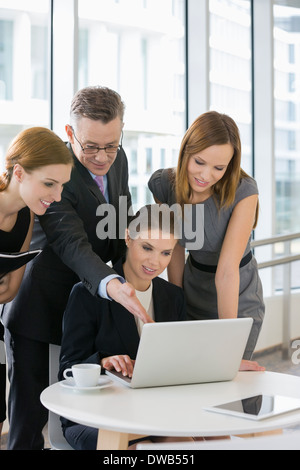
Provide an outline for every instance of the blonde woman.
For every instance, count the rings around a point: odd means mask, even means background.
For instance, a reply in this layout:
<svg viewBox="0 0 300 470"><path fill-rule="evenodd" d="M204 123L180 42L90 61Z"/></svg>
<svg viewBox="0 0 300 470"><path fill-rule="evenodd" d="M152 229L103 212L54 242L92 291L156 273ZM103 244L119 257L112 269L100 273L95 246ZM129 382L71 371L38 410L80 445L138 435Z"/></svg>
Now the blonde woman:
<svg viewBox="0 0 300 470"><path fill-rule="evenodd" d="M5 165L5 172L0 178L0 253L23 252L29 250L34 221L34 214L43 215L52 202L60 200L63 185L69 180L73 163L71 154L62 140L51 131L45 128L35 127L26 130L17 135L7 151ZM0 278L0 303L4 304L12 300L17 293L23 277L25 266L18 269ZM3 334L3 327L0 322L0 356L1 360L0 373L0 435L1 437L2 424L5 419L5 370ZM0 274L2 274L0 263Z"/></svg>
<svg viewBox="0 0 300 470"><path fill-rule="evenodd" d="M187 131L182 141L177 169L162 169L155 172L148 183L156 201L169 204L178 203L182 206L203 204L204 208L204 241L202 249L190 250L186 263L184 241L176 245L168 270L169 281L183 287L186 295L188 320L246 317L253 317L254 323L244 355L244 360L251 360L264 317L264 306L262 288L256 261L251 252L250 243L251 232L256 226L258 210L258 191L256 182L241 169L241 145L238 127L231 117L211 111L198 117Z"/></svg>

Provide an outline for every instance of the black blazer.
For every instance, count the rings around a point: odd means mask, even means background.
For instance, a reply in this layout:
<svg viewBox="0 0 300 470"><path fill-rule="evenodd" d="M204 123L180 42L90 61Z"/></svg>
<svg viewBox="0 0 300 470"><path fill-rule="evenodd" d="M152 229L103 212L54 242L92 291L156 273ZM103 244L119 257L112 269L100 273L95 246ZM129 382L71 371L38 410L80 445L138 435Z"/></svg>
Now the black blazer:
<svg viewBox="0 0 300 470"><path fill-rule="evenodd" d="M47 237L47 241L42 253L27 267L21 287L15 300L3 308L2 319L5 326L13 332L32 339L48 343L60 344L61 339L62 319L72 287L80 281L91 294L96 295L99 284L102 279L114 271L105 264L109 261L115 262L125 251L125 241L118 239L119 203L119 196L125 196L126 207L121 208L122 214L131 207L131 198L128 186L128 165L126 156L122 148L107 175L110 203L116 208L116 239L106 239L102 240L97 237L96 228L101 218L96 216L97 207L106 202L101 192L86 168L85 168L74 155L74 165L70 181L65 185L60 202L52 204L45 215L39 218L41 226ZM37 249L38 229L32 240L32 246Z"/></svg>

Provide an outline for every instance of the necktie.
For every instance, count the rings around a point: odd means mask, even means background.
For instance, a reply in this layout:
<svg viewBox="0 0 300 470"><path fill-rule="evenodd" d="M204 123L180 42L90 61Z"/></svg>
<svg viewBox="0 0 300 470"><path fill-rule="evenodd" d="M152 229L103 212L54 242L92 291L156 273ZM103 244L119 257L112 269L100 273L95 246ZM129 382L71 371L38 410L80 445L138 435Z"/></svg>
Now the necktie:
<svg viewBox="0 0 300 470"><path fill-rule="evenodd" d="M104 189L103 176L96 176L95 179L96 182L103 195L104 195Z"/></svg>

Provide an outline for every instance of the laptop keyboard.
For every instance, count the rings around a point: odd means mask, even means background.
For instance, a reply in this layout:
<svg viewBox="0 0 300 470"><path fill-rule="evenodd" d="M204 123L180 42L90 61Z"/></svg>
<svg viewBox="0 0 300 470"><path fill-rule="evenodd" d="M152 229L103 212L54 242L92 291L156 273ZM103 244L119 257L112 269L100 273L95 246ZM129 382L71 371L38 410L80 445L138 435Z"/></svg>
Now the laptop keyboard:
<svg viewBox="0 0 300 470"><path fill-rule="evenodd" d="M121 372L114 371L110 371L111 373L112 374L122 379L123 380L128 383L131 383L131 378L127 376L123 376Z"/></svg>

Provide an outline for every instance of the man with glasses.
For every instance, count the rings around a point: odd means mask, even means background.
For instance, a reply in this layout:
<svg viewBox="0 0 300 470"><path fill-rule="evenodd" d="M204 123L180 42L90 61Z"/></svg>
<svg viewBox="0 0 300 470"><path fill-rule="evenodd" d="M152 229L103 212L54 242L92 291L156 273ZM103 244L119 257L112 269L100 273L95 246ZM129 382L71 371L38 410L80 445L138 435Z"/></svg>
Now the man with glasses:
<svg viewBox="0 0 300 470"><path fill-rule="evenodd" d="M145 322L151 321L136 297L134 289L111 269L107 263L116 261L125 251L124 239L99 238L95 230L100 218L96 216L99 205L110 203L116 210L116 223L119 219L119 201L120 196L127 199L127 215L132 203L128 185L128 162L121 143L122 137L124 105L117 93L105 87L88 87L78 92L72 100L70 122L66 127L69 148L74 158L74 166L70 181L65 185L60 202L51 204L47 212L39 221L46 238L42 253L28 266L19 294L12 303L4 307L3 322L6 328L6 344L8 359L10 383L9 411L10 427L8 449L42 449L44 444L42 430L48 419L48 413L40 403L40 394L48 385L48 358L49 344L60 344L61 339L63 315L72 287L81 280L91 294L115 300ZM33 238L33 247L37 244L39 224L36 224L36 234Z"/></svg>

